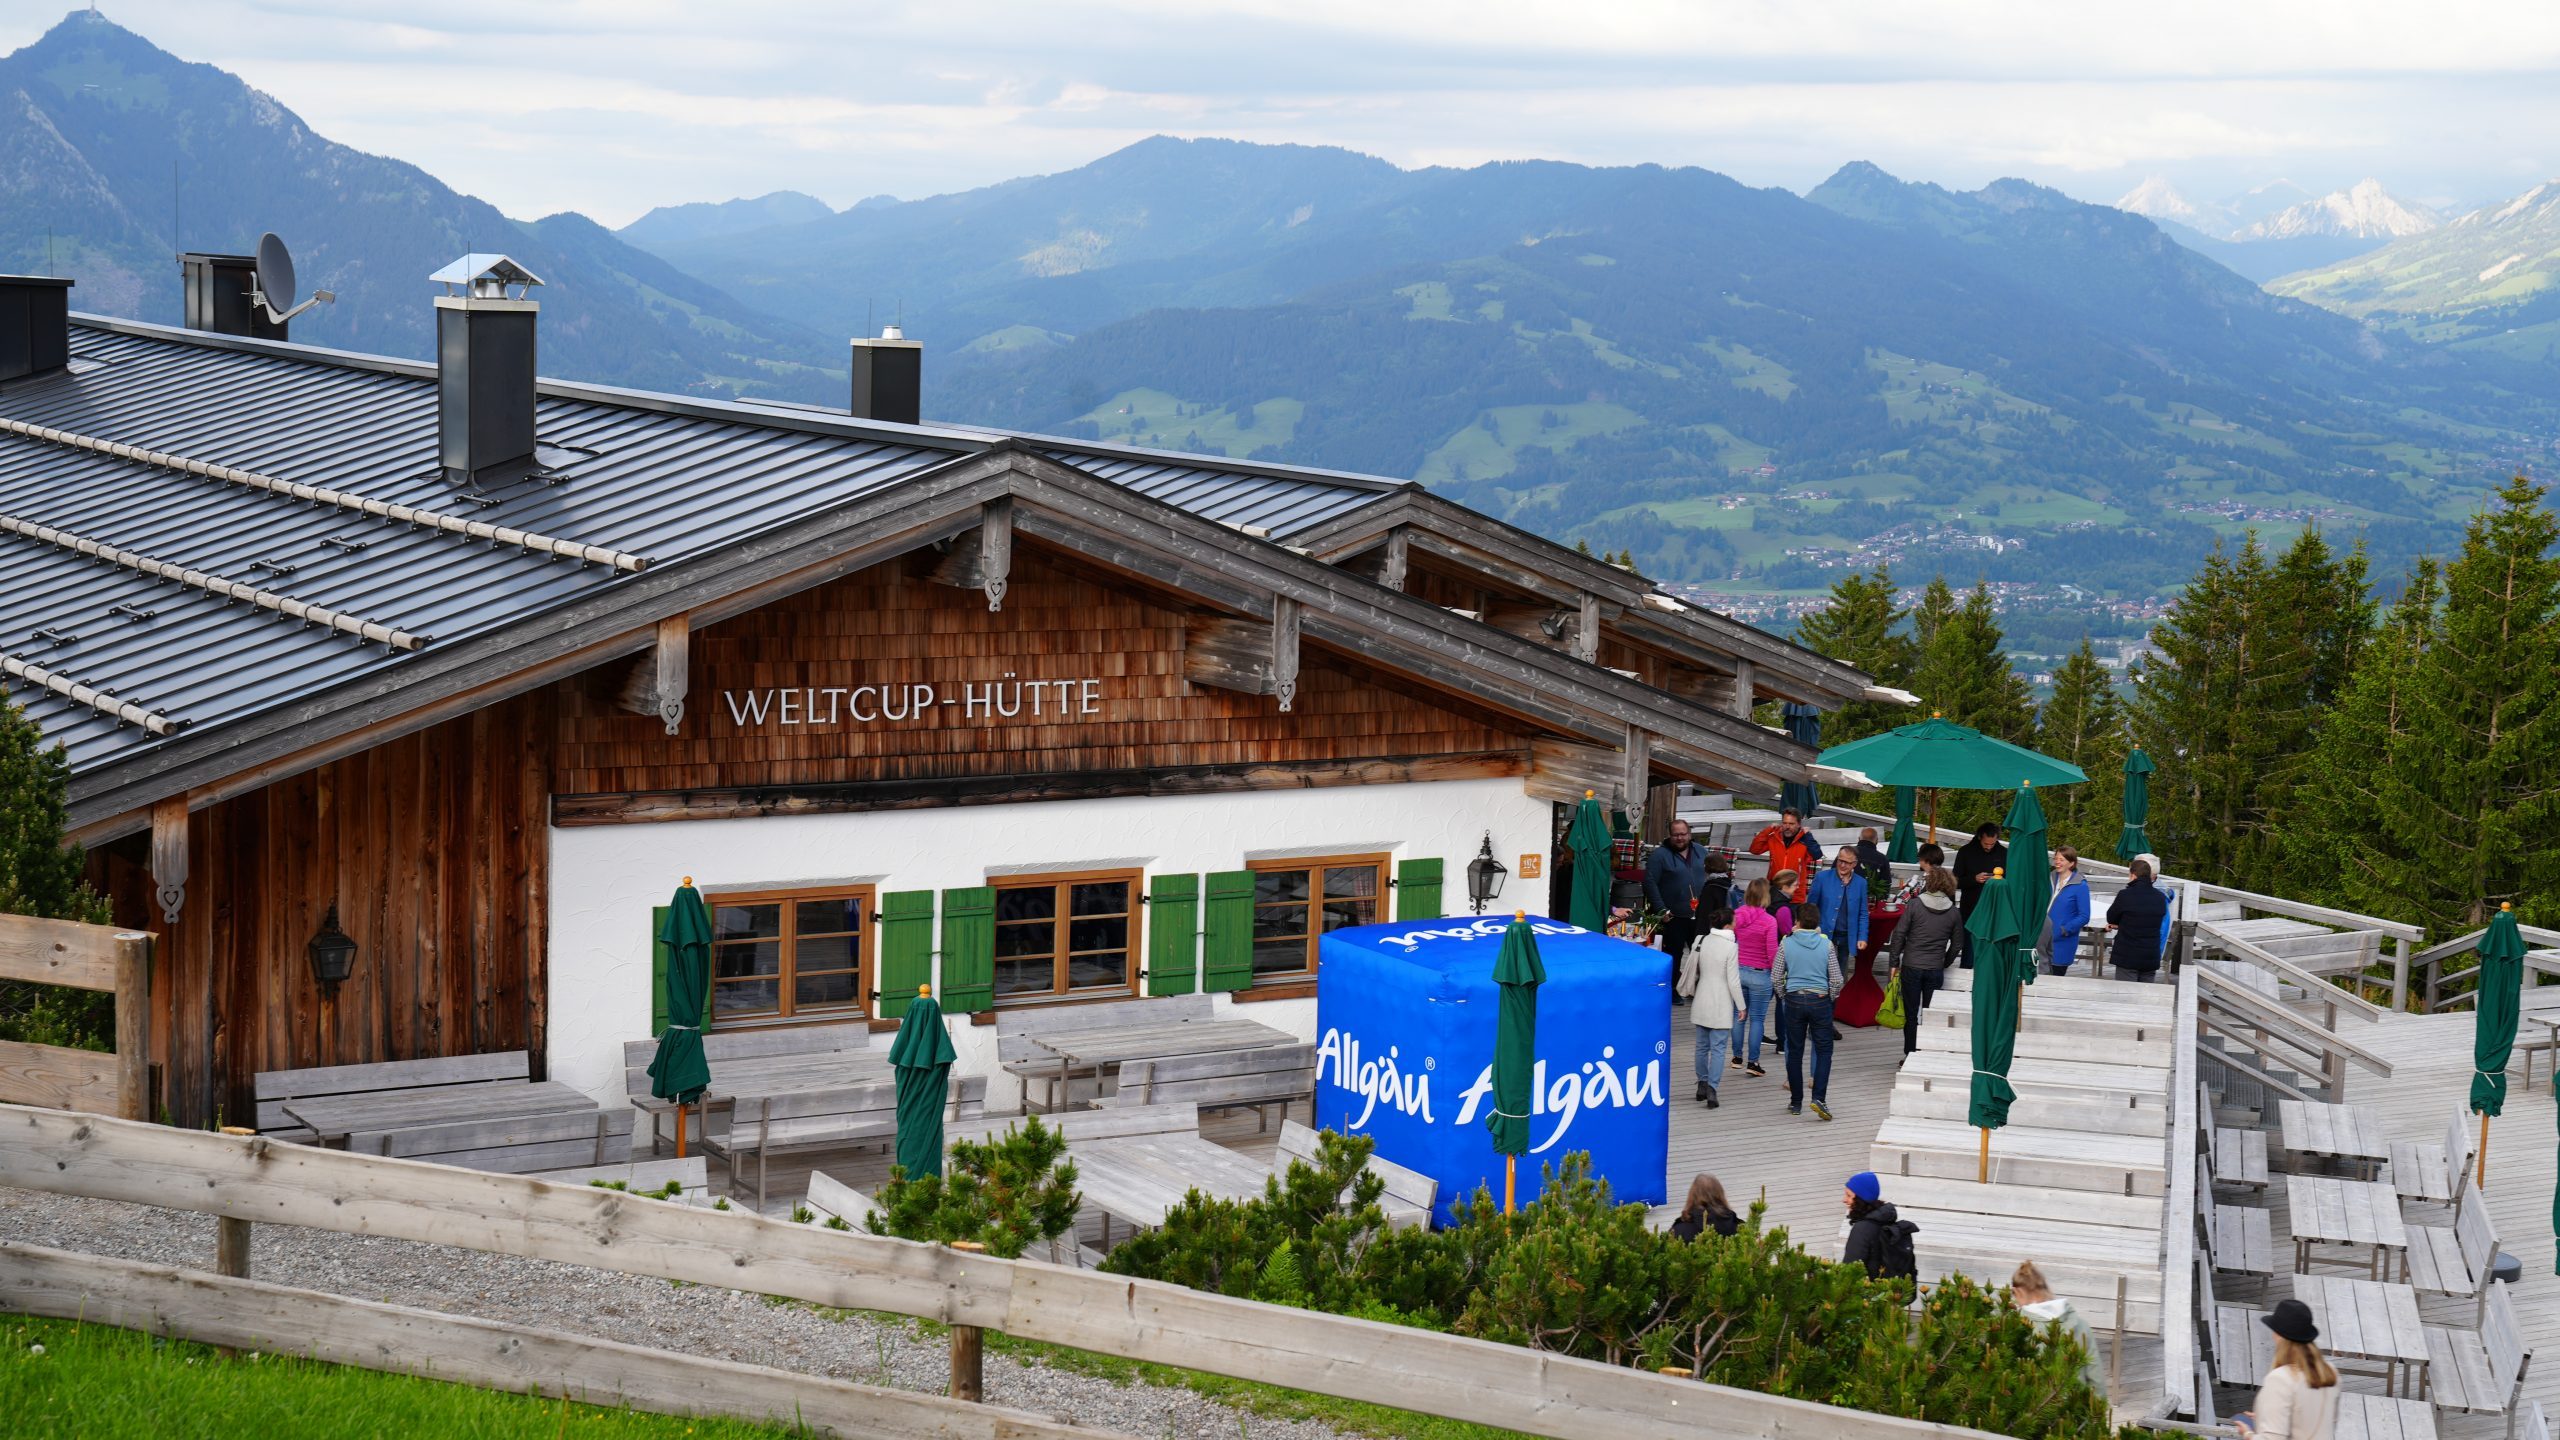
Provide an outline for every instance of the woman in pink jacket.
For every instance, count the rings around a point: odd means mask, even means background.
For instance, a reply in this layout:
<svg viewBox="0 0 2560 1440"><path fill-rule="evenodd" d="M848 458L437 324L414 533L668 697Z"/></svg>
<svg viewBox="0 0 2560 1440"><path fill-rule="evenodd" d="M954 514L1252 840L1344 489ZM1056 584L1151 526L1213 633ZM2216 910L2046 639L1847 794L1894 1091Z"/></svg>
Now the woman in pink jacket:
<svg viewBox="0 0 2560 1440"><path fill-rule="evenodd" d="M1732 1064L1755 1078L1766 1075L1759 1056L1774 986L1772 970L1779 939L1778 922L1768 909L1771 893L1769 881L1755 878L1746 888L1741 906L1734 914L1733 927L1745 1013L1740 1022L1745 1033L1734 1038Z"/></svg>

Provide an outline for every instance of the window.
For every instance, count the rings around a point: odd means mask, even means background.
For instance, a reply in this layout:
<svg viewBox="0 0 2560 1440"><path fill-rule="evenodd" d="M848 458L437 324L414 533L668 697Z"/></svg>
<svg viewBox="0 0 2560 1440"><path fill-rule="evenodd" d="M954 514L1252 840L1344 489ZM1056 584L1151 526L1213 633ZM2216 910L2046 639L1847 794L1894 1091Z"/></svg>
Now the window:
<svg viewBox="0 0 2560 1440"><path fill-rule="evenodd" d="M1131 993L1138 942L1137 904L1141 889L1139 873L1131 871L995 879L994 996L1000 1002Z"/></svg>
<svg viewBox="0 0 2560 1440"><path fill-rule="evenodd" d="M1312 976L1317 968L1318 941L1322 934L1339 928L1374 923L1382 918L1381 902L1388 859L1384 854L1254 862L1247 867L1256 874L1252 961L1255 983Z"/></svg>
<svg viewBox="0 0 2560 1440"><path fill-rule="evenodd" d="M813 1016L856 1018L862 1016L863 978L868 961L864 928L872 914L874 895L869 887L841 890L712 895L712 1017L714 1024L729 1020Z"/></svg>

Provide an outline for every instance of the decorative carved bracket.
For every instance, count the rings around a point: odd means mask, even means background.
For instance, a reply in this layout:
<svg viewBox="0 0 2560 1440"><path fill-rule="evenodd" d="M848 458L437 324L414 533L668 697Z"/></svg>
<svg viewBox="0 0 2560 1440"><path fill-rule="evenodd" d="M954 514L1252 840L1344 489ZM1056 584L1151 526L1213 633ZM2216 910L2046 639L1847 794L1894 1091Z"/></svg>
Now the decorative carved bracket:
<svg viewBox="0 0 2560 1440"><path fill-rule="evenodd" d="M1385 588L1401 592L1405 590L1408 573L1410 550L1410 536L1406 528L1399 526L1389 531L1385 544L1379 582Z"/></svg>
<svg viewBox="0 0 2560 1440"><path fill-rule="evenodd" d="M1300 603L1293 599L1281 596L1274 602L1274 622L1271 628L1271 664L1274 687L1280 711L1287 713L1293 709L1300 668Z"/></svg>
<svg viewBox="0 0 2560 1440"><path fill-rule="evenodd" d="M669 736L678 735L684 715L688 685L690 617L680 615L661 620L658 624L653 656L656 711Z"/></svg>
<svg viewBox="0 0 2560 1440"><path fill-rule="evenodd" d="M1631 726L1627 730L1623 753L1623 769L1619 781L1623 799L1620 807L1626 812L1630 822L1640 833L1651 787L1652 736L1642 729Z"/></svg>
<svg viewBox="0 0 2560 1440"><path fill-rule="evenodd" d="M151 870L155 885L155 896L167 924L173 927L179 922L184 902L189 865L188 826L188 804L185 795L164 798L153 806L151 817Z"/></svg>
<svg viewBox="0 0 2560 1440"><path fill-rule="evenodd" d="M1598 596L1587 590L1579 594L1578 610L1572 633L1571 652L1576 658L1588 663L1597 663L1601 634L1600 602Z"/></svg>
<svg viewBox="0 0 2560 1440"><path fill-rule="evenodd" d="M955 538L930 575L935 582L957 588L981 589L987 594L989 611L1000 611L1009 586L1010 564L1013 550L1014 514L1011 496L1000 496L984 503L979 526Z"/></svg>

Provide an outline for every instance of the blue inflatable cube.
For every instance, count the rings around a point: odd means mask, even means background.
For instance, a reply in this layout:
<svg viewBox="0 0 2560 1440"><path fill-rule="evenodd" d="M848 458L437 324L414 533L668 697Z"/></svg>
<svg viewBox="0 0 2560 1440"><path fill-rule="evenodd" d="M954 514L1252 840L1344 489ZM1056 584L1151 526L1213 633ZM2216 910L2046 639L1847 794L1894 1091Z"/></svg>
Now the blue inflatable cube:
<svg viewBox="0 0 2560 1440"><path fill-rule="evenodd" d="M1439 1223L1481 1185L1501 1195L1505 1167L1487 1132L1499 989L1490 976L1510 917L1492 916L1371 925L1337 930L1322 936L1318 984L1316 1126L1375 1138L1378 1154L1439 1181ZM1668 954L1544 917L1530 916L1548 981L1539 988L1535 1086L1528 1152L1519 1158L1517 1199L1524 1205L1539 1193L1543 1167L1585 1150L1620 1202L1664 1203L1667 1199L1668 1089L1674 1082L1670 1049L1671 961Z"/></svg>

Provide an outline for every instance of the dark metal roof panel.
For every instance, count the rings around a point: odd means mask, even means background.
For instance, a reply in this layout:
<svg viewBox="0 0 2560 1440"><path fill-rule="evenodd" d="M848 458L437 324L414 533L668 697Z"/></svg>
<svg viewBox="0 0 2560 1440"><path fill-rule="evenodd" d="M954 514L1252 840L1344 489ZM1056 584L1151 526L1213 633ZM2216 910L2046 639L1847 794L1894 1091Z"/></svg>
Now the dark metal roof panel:
<svg viewBox="0 0 2560 1440"><path fill-rule="evenodd" d="M1046 452L1056 460L1219 523L1277 536L1375 501L1381 491L1377 485L1356 485L1317 474L1297 475L1222 469L1190 459L1153 459L1057 447Z"/></svg>

